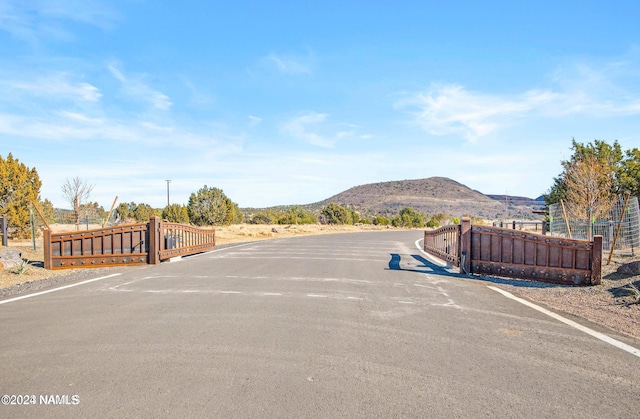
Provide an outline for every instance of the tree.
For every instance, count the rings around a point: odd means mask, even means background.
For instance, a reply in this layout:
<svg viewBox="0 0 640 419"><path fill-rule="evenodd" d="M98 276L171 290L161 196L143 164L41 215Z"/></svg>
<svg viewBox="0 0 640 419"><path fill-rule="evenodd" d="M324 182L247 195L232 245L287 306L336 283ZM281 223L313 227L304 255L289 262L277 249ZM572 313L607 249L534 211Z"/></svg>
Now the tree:
<svg viewBox="0 0 640 419"><path fill-rule="evenodd" d="M134 218L134 211L137 205L133 202L129 203L121 203L116 207L115 211L120 222L128 222Z"/></svg>
<svg viewBox="0 0 640 419"><path fill-rule="evenodd" d="M424 214L420 213L409 207L406 207L400 211L400 213L392 220L392 224L394 227L417 228L424 227L426 222L426 217Z"/></svg>
<svg viewBox="0 0 640 419"><path fill-rule="evenodd" d="M41 212L48 224L49 223L53 223L55 220L55 210L53 205L52 202L47 199L46 199L41 203L40 208Z"/></svg>
<svg viewBox="0 0 640 419"><path fill-rule="evenodd" d="M67 179L65 183L62 187L63 196L71 206L74 217L74 222L76 226L76 231L78 228L80 219L82 215L82 205L87 201L94 186L89 184L77 177L76 177L71 180Z"/></svg>
<svg viewBox="0 0 640 419"><path fill-rule="evenodd" d="M29 207L32 202L40 203L40 194L41 182L35 168L32 169L21 163L9 153L5 160L0 155L0 215L6 215L8 220L8 224L16 229L14 235L18 238L26 238L30 237L30 214Z"/></svg>
<svg viewBox="0 0 640 419"><path fill-rule="evenodd" d="M565 169L564 187L566 200L566 208L573 218L586 221L589 225L596 219L608 214L613 204L614 198L613 188L614 180L611 169L591 154L587 154L564 165Z"/></svg>
<svg viewBox="0 0 640 419"><path fill-rule="evenodd" d="M269 225L272 224L276 224L281 217L285 214L283 212L271 209L266 209L257 212L251 216L248 222L251 224L265 224Z"/></svg>
<svg viewBox="0 0 640 419"><path fill-rule="evenodd" d="M138 223L143 223L149 221L151 217L156 215L156 211L148 204L141 203L136 206L133 212L133 216Z"/></svg>
<svg viewBox="0 0 640 419"><path fill-rule="evenodd" d="M595 218L601 217L608 213L616 196L628 190L637 195L640 179L640 152L636 149L629 150L624 153L616 140L612 146L603 141L596 140L592 143L585 144L577 143L574 138L572 142L573 154L569 160L562 162L563 172L554 180L554 184L545 196L545 201L547 205L563 202L570 217L591 224Z"/></svg>
<svg viewBox="0 0 640 419"><path fill-rule="evenodd" d="M189 224L190 221L187 207L183 205L176 204L172 204L165 207L162 213L162 218L170 222L186 224Z"/></svg>
<svg viewBox="0 0 640 419"><path fill-rule="evenodd" d="M134 221L139 223L148 222L152 216L161 215L162 211L153 208L148 204L143 203L137 204L134 202L129 203L122 203L117 206L115 211L120 222L129 223Z"/></svg>
<svg viewBox="0 0 640 419"><path fill-rule="evenodd" d="M343 207L333 202L322 208L321 212L322 220L323 224L337 224L335 225L353 224L353 217L352 212L350 209Z"/></svg>
<svg viewBox="0 0 640 419"><path fill-rule="evenodd" d="M380 225L385 226L391 225L391 220L388 218L382 215L377 215L373 218L372 223L372 224L376 225Z"/></svg>
<svg viewBox="0 0 640 419"><path fill-rule="evenodd" d="M640 197L640 150L634 148L625 152L625 158L622 163L622 169L618 180L620 184L619 187L620 190L629 192L633 196Z"/></svg>
<svg viewBox="0 0 640 419"><path fill-rule="evenodd" d="M277 220L278 224L315 224L317 221L317 217L309 213L305 210L299 206L294 206L281 216Z"/></svg>
<svg viewBox="0 0 640 419"><path fill-rule="evenodd" d="M210 187L205 186L195 193L191 194L187 207L190 219L192 223L199 226L208 225L227 225L242 222L242 214L237 205L226 196L221 189Z"/></svg>
<svg viewBox="0 0 640 419"><path fill-rule="evenodd" d="M554 182L549 191L544 196L546 205L558 203L562 200L568 202L566 180L567 172L567 168L571 167L580 161L583 161L588 158L592 164L600 166L599 171L611 179L608 192L612 194L620 194L630 185L637 184L638 179L636 171L634 178L634 161L640 165L640 160L635 160L635 158L640 159L640 152L634 154L633 150L627 151L627 156L626 160L620 144L616 141L611 145L604 141L595 139L593 143L582 144L572 138L572 147L573 153L570 159L566 161L562 161L563 171L558 177L554 178Z"/></svg>

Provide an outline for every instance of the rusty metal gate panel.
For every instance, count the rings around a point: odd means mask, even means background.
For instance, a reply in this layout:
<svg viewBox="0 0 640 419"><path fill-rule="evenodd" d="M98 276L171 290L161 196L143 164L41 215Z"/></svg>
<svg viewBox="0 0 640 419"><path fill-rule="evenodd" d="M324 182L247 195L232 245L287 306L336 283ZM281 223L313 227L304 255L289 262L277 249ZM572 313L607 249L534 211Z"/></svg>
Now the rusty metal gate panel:
<svg viewBox="0 0 640 419"><path fill-rule="evenodd" d="M593 260L602 256L594 251L594 243L588 241L565 239L495 227L473 225L471 227L470 272L476 274L485 274L515 278L530 279L553 283L572 285L592 285L600 282L599 262L594 264Z"/></svg>
<svg viewBox="0 0 640 419"><path fill-rule="evenodd" d="M46 269L58 269L81 268L148 264L156 264L167 259L201 252L215 248L215 230L174 223L162 222L159 217L151 217L149 223L132 224L78 232L72 232L52 234L47 228L44 233L44 260Z"/></svg>
<svg viewBox="0 0 640 419"><path fill-rule="evenodd" d="M45 269L58 269L81 268L148 264L148 250L149 237L147 224L131 224L114 227L78 232L55 233L45 230L44 249Z"/></svg>

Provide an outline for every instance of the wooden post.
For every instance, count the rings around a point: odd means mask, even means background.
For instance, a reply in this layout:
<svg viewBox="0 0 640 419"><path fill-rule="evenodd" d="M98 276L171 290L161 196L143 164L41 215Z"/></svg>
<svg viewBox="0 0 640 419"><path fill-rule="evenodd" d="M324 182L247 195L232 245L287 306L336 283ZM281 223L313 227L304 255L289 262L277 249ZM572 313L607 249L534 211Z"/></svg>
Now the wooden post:
<svg viewBox="0 0 640 419"><path fill-rule="evenodd" d="M113 202L109 212L106 218L103 223L103 229L105 226L108 222L112 213L116 203L118 199L118 196L116 196Z"/></svg>
<svg viewBox="0 0 640 419"><path fill-rule="evenodd" d="M36 210L36 211L42 220L46 227L46 228L50 230L50 227L47 221L42 213L39 208L35 201L31 201L32 205Z"/></svg>
<svg viewBox="0 0 640 419"><path fill-rule="evenodd" d="M7 217L8 216L4 215L0 218L0 229L2 233L2 246L8 247L6 246L8 246Z"/></svg>
<svg viewBox="0 0 640 419"><path fill-rule="evenodd" d="M460 249L459 254L461 258L460 269L460 273L467 274L471 274L471 229L471 219L467 217L463 217L461 221L460 230Z"/></svg>
<svg viewBox="0 0 640 419"><path fill-rule="evenodd" d="M51 242L51 230L46 228L43 232L43 250L44 268L50 270L52 269L52 265Z"/></svg>
<svg viewBox="0 0 640 419"><path fill-rule="evenodd" d="M592 251L591 282L592 285L600 285L602 276L602 257L603 237L600 235L595 235L593 239L592 245L593 247Z"/></svg>
<svg viewBox="0 0 640 419"><path fill-rule="evenodd" d="M630 198L630 194L628 191L626 194L624 203L620 218L616 229L608 258L607 263L607 265L609 265L611 261L620 231L624 217L628 204L629 198Z"/></svg>
<svg viewBox="0 0 640 419"><path fill-rule="evenodd" d="M565 208L563 200L560 200L563 216L567 230L570 240L572 237L572 235Z"/></svg>
<svg viewBox="0 0 640 419"><path fill-rule="evenodd" d="M152 216L148 224L148 238L149 242L148 247L148 264L160 264L161 236L160 238L161 221L160 217Z"/></svg>

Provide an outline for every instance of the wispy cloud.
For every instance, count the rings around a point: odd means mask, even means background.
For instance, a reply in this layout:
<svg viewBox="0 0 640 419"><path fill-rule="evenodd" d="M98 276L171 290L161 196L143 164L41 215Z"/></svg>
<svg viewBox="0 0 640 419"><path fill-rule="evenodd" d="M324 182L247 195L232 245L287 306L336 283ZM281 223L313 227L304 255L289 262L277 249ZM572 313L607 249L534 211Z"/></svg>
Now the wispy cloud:
<svg viewBox="0 0 640 419"><path fill-rule="evenodd" d="M151 104L155 109L166 110L172 106L172 103L168 96L154 89L144 82L145 76L137 74L131 75L126 75L120 70L116 64L111 64L107 66L111 73L121 84L126 95L134 99Z"/></svg>
<svg viewBox="0 0 640 419"><path fill-rule="evenodd" d="M545 89L532 89L519 94L493 94L471 91L459 84L433 84L427 91L403 95L395 104L395 108L407 110L413 118L413 122L432 135L458 135L472 142L527 119L540 118L556 118L574 114L580 114L592 117L600 117L634 115L640 113L640 94L630 94L628 90L617 87L614 80L615 75L605 69L600 71L583 65L575 65L557 72L553 77L554 87Z"/></svg>
<svg viewBox="0 0 640 419"><path fill-rule="evenodd" d="M51 100L78 101L97 102L102 96L99 89L95 86L84 81L79 80L75 77L67 73L62 73L58 72L49 74L44 76L39 76L34 79L10 80L4 80L0 81L0 86L3 86L5 93L11 91L18 95L25 95L34 96Z"/></svg>
<svg viewBox="0 0 640 419"><path fill-rule="evenodd" d="M94 0L45 0L35 1L13 0L3 0L0 4L0 29L9 33L15 38L34 44L49 40L64 41L70 41L75 39L75 35L64 27L66 21L76 22L98 27L105 29L111 27L118 18L118 14L106 3Z"/></svg>
<svg viewBox="0 0 640 419"><path fill-rule="evenodd" d="M347 138L354 137L355 134L353 125L341 124L326 124L329 117L327 113L310 112L306 112L288 120L282 127L282 131L286 134L298 140L308 144L326 148L331 148L335 146L338 141Z"/></svg>
<svg viewBox="0 0 640 419"><path fill-rule="evenodd" d="M255 127L261 124L263 119L263 118L258 117L256 116L250 115L248 116L249 122L249 126L251 127Z"/></svg>
<svg viewBox="0 0 640 419"><path fill-rule="evenodd" d="M521 95L512 97L485 94L467 91L463 86L455 84L434 85L426 92L418 93L397 102L396 106L400 108L415 108L411 112L417 124L432 135L439 135L458 134L472 141L490 134L500 128L513 123L517 118L521 117L528 112L556 99L556 94L546 91L531 91Z"/></svg>
<svg viewBox="0 0 640 419"><path fill-rule="evenodd" d="M310 74L312 71L311 60L311 56L301 57L271 53L265 57L266 61L275 67L281 74L291 75Z"/></svg>

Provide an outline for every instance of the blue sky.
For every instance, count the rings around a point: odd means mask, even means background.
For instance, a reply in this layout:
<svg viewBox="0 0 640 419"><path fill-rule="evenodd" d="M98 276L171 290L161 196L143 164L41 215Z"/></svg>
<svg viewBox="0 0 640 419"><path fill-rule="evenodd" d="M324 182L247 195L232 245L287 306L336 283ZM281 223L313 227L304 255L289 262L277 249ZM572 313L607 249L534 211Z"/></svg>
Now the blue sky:
<svg viewBox="0 0 640 419"><path fill-rule="evenodd" d="M547 191L561 170L560 161L569 157L572 137L581 142L618 140L625 150L640 146L640 2L634 1L358 1L298 1L4 0L0 2L0 155L10 153L28 166L36 168L43 183L41 194L57 207L69 207L60 191L66 180L77 176L95 186L90 199L109 209L113 199L165 207L168 178L172 203L187 204L189 195L206 185L217 187L242 207L313 203L357 185L376 182L446 176L484 193L536 197Z"/></svg>

